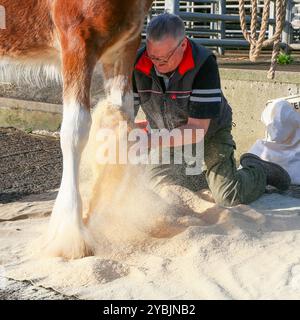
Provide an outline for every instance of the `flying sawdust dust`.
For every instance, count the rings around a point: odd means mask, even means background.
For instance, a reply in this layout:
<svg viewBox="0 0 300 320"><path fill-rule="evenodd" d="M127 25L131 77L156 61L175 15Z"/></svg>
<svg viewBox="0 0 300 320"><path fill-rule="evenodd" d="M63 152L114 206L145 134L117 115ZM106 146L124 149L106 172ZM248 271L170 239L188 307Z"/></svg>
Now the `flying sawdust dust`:
<svg viewBox="0 0 300 320"><path fill-rule="evenodd" d="M124 113L102 100L91 116L93 120L88 143L83 153L81 164L80 185L80 190L84 200L84 218L91 232L97 243L97 251L103 255L106 251L110 256L115 249L120 253L129 253L144 245L150 241L159 238L170 238L183 231L189 226L208 224L199 217L199 209L205 210L215 205L198 197L197 203L192 203L191 199L195 199L195 194L183 188L176 186L164 187L159 194L150 189L142 166L129 164L124 165L118 164L97 165L96 155L99 144L96 139L97 133L101 128L112 128L117 136L119 121L128 121L128 132L133 126Z"/></svg>

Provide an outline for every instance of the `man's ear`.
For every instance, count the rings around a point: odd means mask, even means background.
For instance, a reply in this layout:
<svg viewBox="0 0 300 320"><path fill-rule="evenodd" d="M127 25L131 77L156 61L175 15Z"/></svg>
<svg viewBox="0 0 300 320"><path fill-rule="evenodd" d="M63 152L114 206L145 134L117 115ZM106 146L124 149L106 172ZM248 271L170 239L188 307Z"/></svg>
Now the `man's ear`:
<svg viewBox="0 0 300 320"><path fill-rule="evenodd" d="M183 41L182 45L184 50L187 48L188 40L186 36L185 39Z"/></svg>

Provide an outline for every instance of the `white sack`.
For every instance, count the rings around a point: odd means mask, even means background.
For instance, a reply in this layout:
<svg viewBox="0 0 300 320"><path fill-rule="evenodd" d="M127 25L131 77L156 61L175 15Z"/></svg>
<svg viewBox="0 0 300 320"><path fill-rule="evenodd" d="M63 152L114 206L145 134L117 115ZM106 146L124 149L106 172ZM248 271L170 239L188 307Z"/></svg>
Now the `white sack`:
<svg viewBox="0 0 300 320"><path fill-rule="evenodd" d="M277 99L266 106L261 116L261 120L266 127L265 138L257 140L255 144L251 148L249 152L260 156L262 159L276 163L283 167L291 176L292 184L300 184L300 114L294 109L290 103L283 99Z"/></svg>

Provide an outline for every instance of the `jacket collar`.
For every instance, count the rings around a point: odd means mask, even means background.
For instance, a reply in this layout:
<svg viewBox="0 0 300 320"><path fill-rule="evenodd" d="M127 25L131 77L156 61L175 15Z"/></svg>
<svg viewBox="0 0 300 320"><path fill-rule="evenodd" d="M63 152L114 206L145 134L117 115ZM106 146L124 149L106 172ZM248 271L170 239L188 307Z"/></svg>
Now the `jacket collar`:
<svg viewBox="0 0 300 320"><path fill-rule="evenodd" d="M182 59L177 69L179 74L182 76L188 71L194 68L195 67L195 63L193 55L193 51L191 42L188 38L187 46ZM153 63L146 53L146 49L145 48L141 56L138 60L135 66L135 70L137 70L149 76L151 75L151 71L153 67Z"/></svg>

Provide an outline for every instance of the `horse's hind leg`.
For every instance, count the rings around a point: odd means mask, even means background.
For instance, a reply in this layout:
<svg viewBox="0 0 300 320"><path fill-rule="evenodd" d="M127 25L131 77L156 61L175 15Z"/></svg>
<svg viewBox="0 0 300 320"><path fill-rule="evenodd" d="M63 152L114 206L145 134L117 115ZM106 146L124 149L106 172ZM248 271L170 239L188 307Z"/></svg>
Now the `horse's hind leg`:
<svg viewBox="0 0 300 320"><path fill-rule="evenodd" d="M125 113L130 120L133 120L134 114L132 84L132 75L135 58L140 42L140 36L139 34L124 44L121 50L115 49L115 52L110 52L104 55L102 59L103 68L105 80L105 88L108 102L120 111Z"/></svg>
<svg viewBox="0 0 300 320"><path fill-rule="evenodd" d="M110 49L109 53L105 54L101 61L102 61L105 80L105 86L107 97L106 105L101 106L100 114L96 113L100 118L95 120L97 123L97 128L93 128L95 136L97 130L101 127L115 129L116 140L118 144L118 126L121 121L127 122L129 131L133 121L133 109L132 76L133 66L140 40L140 35L122 47L122 51L115 52ZM94 179L93 185L91 189L91 197L86 216L90 217L99 203L104 202L108 202L113 199L115 193L122 181L128 169L126 165L117 163L115 164L102 164L94 163L95 168L93 173ZM117 150L120 150L117 144Z"/></svg>

